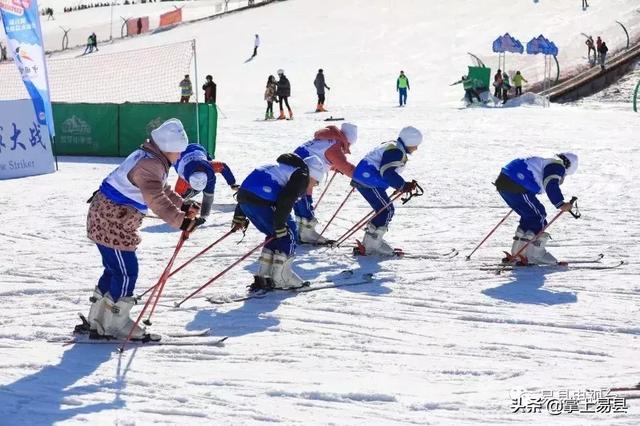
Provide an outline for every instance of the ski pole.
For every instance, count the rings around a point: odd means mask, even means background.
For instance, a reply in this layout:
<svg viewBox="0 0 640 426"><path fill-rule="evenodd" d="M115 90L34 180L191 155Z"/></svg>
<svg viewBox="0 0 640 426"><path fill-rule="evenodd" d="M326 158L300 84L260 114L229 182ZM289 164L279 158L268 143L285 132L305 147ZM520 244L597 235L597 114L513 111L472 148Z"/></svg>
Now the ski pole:
<svg viewBox="0 0 640 426"><path fill-rule="evenodd" d="M470 254L465 257L465 260L469 261L471 257L489 238L501 225L510 216L513 211L513 209L511 209L502 219L485 237L473 250Z"/></svg>
<svg viewBox="0 0 640 426"><path fill-rule="evenodd" d="M566 211L562 210L557 213L553 219L536 234L534 238L526 242L526 244L515 254L513 256L514 261L517 262L517 260L521 255L528 247L532 243L548 229L564 212ZM570 211L574 218L578 219L580 217L580 213L575 213ZM572 197L570 203L573 205L577 201L577 197Z"/></svg>
<svg viewBox="0 0 640 426"><path fill-rule="evenodd" d="M403 194L399 192L391 198L389 202L385 204L382 208L377 211L373 210L362 219L358 222L337 240L336 247L339 247L348 239L369 222L377 217L391 205L392 205L394 201L401 197Z"/></svg>
<svg viewBox="0 0 640 426"><path fill-rule="evenodd" d="M194 256L188 260L168 275L167 279L170 278L181 270L197 258L204 254L216 245L233 233L235 231L230 230L217 240ZM141 299L148 293L158 285L156 284L148 289L140 295L136 297L139 301Z"/></svg>
<svg viewBox="0 0 640 426"><path fill-rule="evenodd" d="M187 231L183 231L177 244L173 254L156 285L153 290L151 295L145 304L142 310L138 316L134 324L126 338L119 349L119 353L123 352L128 341L130 340L134 330L136 329L145 312L149 306L151 301L158 291L163 289L157 285L163 282L163 278L166 282L166 277L174 262L184 243L188 238L189 233Z"/></svg>
<svg viewBox="0 0 640 426"><path fill-rule="evenodd" d="M332 222L339 212L343 207L348 199L355 190L354 186L352 188L347 195L336 211L330 219L322 230L320 234L322 236L328 227Z"/></svg>
<svg viewBox="0 0 640 426"><path fill-rule="evenodd" d="M323 191L313 207L314 210L317 209L317 208L324 196L330 186L338 173L337 171L334 171L334 173L325 187Z"/></svg>
<svg viewBox="0 0 640 426"><path fill-rule="evenodd" d="M199 288L190 294L179 302L174 303L174 307L179 307L186 301L201 291L223 275L238 264L244 260L257 250L272 241L275 237L270 237L260 244L248 252L221 272L208 281Z"/></svg>

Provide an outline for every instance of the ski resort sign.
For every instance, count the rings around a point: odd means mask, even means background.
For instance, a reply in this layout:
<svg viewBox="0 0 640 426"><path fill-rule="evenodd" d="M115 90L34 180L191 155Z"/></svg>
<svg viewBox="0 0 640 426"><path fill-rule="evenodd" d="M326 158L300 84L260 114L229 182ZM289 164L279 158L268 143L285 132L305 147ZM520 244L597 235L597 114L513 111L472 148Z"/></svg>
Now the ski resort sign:
<svg viewBox="0 0 640 426"><path fill-rule="evenodd" d="M33 106L29 100L19 100L15 101L0 101L0 179L5 179L49 173L54 172L54 161L47 127L40 125L34 112Z"/></svg>

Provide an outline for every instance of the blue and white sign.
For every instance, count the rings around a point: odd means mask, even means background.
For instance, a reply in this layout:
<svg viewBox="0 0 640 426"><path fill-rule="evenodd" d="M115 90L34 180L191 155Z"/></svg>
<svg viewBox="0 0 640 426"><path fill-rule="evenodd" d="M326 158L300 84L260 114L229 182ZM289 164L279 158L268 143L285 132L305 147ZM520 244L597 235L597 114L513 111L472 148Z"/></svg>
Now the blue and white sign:
<svg viewBox="0 0 640 426"><path fill-rule="evenodd" d="M54 125L50 100L48 78L44 52L37 0L0 0L0 13L11 52L35 108L37 121L42 126L47 126L51 136L55 136Z"/></svg>
<svg viewBox="0 0 640 426"><path fill-rule="evenodd" d="M49 133L47 127L40 124L36 117L32 104L29 100L18 100L14 101L0 101L0 180L4 179L51 173L55 171L53 155L50 143Z"/></svg>

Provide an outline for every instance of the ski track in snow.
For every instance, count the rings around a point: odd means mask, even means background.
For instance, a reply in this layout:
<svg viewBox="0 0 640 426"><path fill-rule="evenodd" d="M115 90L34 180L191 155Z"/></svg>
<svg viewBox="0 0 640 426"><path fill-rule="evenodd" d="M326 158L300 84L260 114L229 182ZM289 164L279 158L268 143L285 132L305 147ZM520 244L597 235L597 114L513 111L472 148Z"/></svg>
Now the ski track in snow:
<svg viewBox="0 0 640 426"><path fill-rule="evenodd" d="M386 26L371 41L353 40L363 53L348 78L370 83L341 88L338 81L329 96L332 113L359 124L359 138L351 158L355 161L379 142L394 138L401 127L411 123L425 132L425 142L409 162L403 176L419 180L426 194L397 209L387 239L410 254L444 253L456 246L461 254L453 259L393 259L380 261L351 257L347 249L298 248L296 270L306 279L322 280L350 268L376 275L373 283L297 294L277 293L258 299L218 306L207 303L204 297L240 295L252 278L256 254L177 310L173 305L262 240L252 226L242 242L234 234L168 282L151 331L167 334L211 328L214 336L230 336L225 346L131 347L120 357L111 345L64 345L46 340L68 338L80 312L87 314L91 291L101 273L99 252L85 236L86 200L117 162L88 158L61 158L59 173L0 182L0 238L5 248L0 254L0 425L99 424L372 424L376 425L471 424L640 424L640 404L630 399L628 414L572 415L510 414L510 389L549 390L598 388L635 384L640 378L638 359L640 285L637 281L640 231L635 223L640 199L635 189L640 178L640 150L636 143L640 128L637 115L606 108L588 110L571 107L457 110L458 105L425 106L443 80L429 83L430 72L413 80L407 109L391 108L395 99L370 89L380 85L380 74L367 72L381 62L394 69L401 65L385 56L364 59L371 42L395 48L413 43L411 31L392 43ZM561 187L566 196L577 195L584 216L578 221L563 216L552 228L551 250L560 258L591 257L605 252L604 263L624 259L628 264L617 270L519 270L499 276L477 268L497 262L510 244L516 221L512 216L468 263L463 258L507 210L491 184L503 164L520 155L547 155L571 149L580 155L580 170ZM261 89L239 88L253 94L223 105L226 117L219 120L217 157L229 163L238 178L309 139L327 114L304 114L303 100L313 100L313 94L292 98L298 115L294 121L266 123L254 121L261 113L262 75L282 66L283 58L267 59L263 47L257 61L272 61L269 68L249 72ZM156 219L144 219L137 295L155 283L180 236ZM213 217L186 242L176 264L189 258L228 230L234 202L223 180L218 181ZM354 194L327 233L338 236L368 211L365 202ZM323 225L349 190L348 179L338 177L317 211ZM309 38L290 47L301 55L286 68L300 74L309 67ZM324 62L329 84L341 77L335 70L351 62L339 55ZM293 1L259 13L268 16L299 10ZM203 27L195 25L166 32L166 37L186 39L185 33ZM219 74L239 76L238 65L227 65ZM227 39L237 57L241 43L233 36ZM207 69L219 57L200 55ZM475 12L459 21L477 23ZM228 29L235 21L230 19L217 25ZM455 37L461 42L477 28ZM426 56L408 54L417 64ZM420 94L420 83L432 85ZM436 95L451 100L450 91ZM553 207L541 197L550 214Z"/></svg>

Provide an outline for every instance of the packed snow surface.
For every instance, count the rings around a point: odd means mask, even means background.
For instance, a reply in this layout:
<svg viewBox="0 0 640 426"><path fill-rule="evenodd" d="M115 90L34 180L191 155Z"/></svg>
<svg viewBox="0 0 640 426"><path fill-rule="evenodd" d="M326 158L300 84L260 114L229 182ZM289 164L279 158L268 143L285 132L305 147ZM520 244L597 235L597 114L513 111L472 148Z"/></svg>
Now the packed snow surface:
<svg viewBox="0 0 640 426"><path fill-rule="evenodd" d="M86 200L120 159L60 158L59 173L0 182L0 238L5 249L0 254L0 425L99 424L337 424L341 425L474 424L640 424L640 405L632 398L627 414L512 414L511 390L579 390L632 385L639 381L638 353L640 284L637 182L640 178L639 116L607 107L597 110L568 106L464 109L459 102L461 87L446 88L467 66L466 46L488 42L509 26L535 22L535 11L569 12L569 6L544 1L508 6L491 13L497 2L443 2L428 12L409 1L404 9L384 1L322 2L290 1L205 24L196 24L106 48L140 47L151 40L169 42L212 35L198 41L200 74L215 72L223 115L219 120L217 158L227 162L239 179L309 139L329 115L344 117L359 125L359 139L350 158L354 163L379 143L395 138L402 126L413 125L424 131L425 141L409 161L403 177L419 181L426 194L397 207L387 239L411 255L431 255L457 248L461 254L453 259L392 259L353 258L347 249L298 247L296 269L303 278L318 282L346 269L375 274L372 283L300 294L274 293L262 298L215 307L203 297L241 295L255 270L256 254L176 310L173 305L259 243L263 236L251 226L243 240L235 234L168 281L150 330L166 335L211 328L213 336L230 336L223 347L199 345L131 348L119 356L111 345L70 345L48 342L70 336L79 312L88 313L89 296L102 270L98 251L85 235ZM622 259L629 264L614 270L531 269L497 275L480 267L495 264L510 246L517 220L512 216L469 262L464 257L508 211L491 184L504 164L518 156L551 154L570 150L580 155L580 169L561 186L566 197L578 196L583 218L562 217L552 226L550 250L560 259L592 258L604 252L607 265ZM143 222L137 294L154 285L178 241L179 233L150 217ZM188 240L178 258L180 264L229 230L234 203L231 190L219 179L213 217ZM294 121L263 122L262 92L267 75L285 67L293 84ZM326 233L337 237L369 211L363 200L355 194ZM320 224L325 224L350 189L348 179L338 175L318 209ZM329 114L316 114L312 81L318 67L326 69ZM402 67L412 79L407 108L395 108L394 78ZM254 31L265 35L258 57L247 64ZM532 36L544 31L563 36L560 19L554 25L540 21ZM595 1L584 17L599 23L593 12L609 13L603 2ZM630 10L634 2L618 1L619 11ZM556 211L542 195L550 217ZM570 11L579 19L579 1ZM457 16L460 26L444 19ZM214 337L189 338L207 342ZM408 24L397 24L401 14Z"/></svg>

